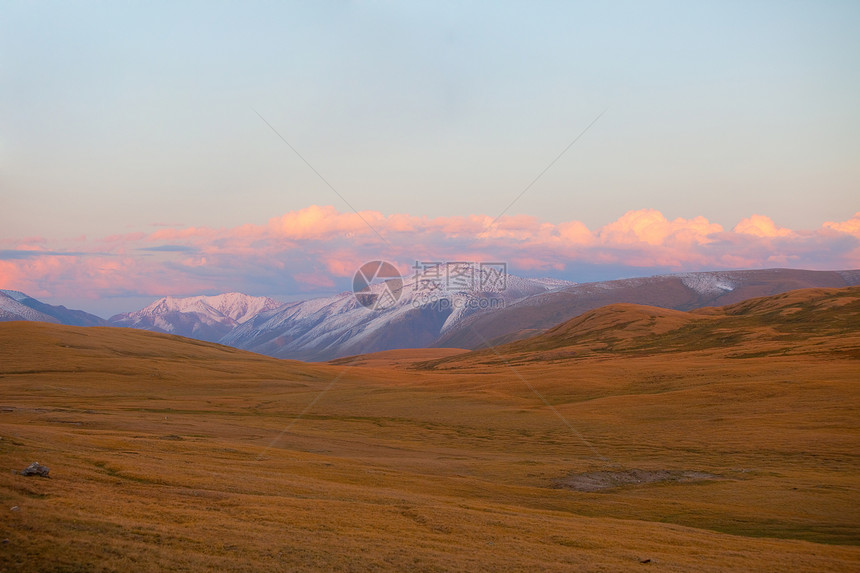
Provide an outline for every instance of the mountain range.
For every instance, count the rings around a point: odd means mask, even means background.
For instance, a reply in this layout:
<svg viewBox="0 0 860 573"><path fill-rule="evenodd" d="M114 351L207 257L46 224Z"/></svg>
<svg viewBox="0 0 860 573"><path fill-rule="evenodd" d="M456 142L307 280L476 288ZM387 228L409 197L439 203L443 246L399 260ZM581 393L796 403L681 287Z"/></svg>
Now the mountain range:
<svg viewBox="0 0 860 573"><path fill-rule="evenodd" d="M64 324L74 326L108 326L109 322L97 316L83 311L69 309L64 306L56 306L47 304L19 291L0 289L0 322L24 320Z"/></svg>
<svg viewBox="0 0 860 573"><path fill-rule="evenodd" d="M558 325L595 308L618 303L640 304L680 311L730 304L802 288L823 287L836 288L860 284L860 270L836 271L813 271L789 269L767 269L686 273L579 284L553 279L529 279L508 275L505 287L479 292L443 288L429 293L413 280L398 287L396 304L374 310L365 307L351 292L285 304L267 297L254 297L240 293L187 297L164 297L137 311L115 315L107 321L89 313L46 304L18 291L0 290L0 321L29 320L80 326L121 326L185 336L281 358L320 361L387 350L409 348L454 348L477 349L489 345L505 344L541 334ZM389 290L386 282L371 286L371 296L380 296Z"/></svg>
<svg viewBox="0 0 860 573"><path fill-rule="evenodd" d="M527 279L508 275L505 289L479 293L443 289L426 294L414 281L403 284L398 303L386 308L371 310L363 306L350 291L330 297L292 303L275 310L261 313L230 332L219 341L223 344L276 357L315 361L323 361L350 355L393 349L429 347L467 318L535 296L552 292L574 285L568 282L550 279ZM381 296L386 289L386 282L371 286L372 293Z"/></svg>

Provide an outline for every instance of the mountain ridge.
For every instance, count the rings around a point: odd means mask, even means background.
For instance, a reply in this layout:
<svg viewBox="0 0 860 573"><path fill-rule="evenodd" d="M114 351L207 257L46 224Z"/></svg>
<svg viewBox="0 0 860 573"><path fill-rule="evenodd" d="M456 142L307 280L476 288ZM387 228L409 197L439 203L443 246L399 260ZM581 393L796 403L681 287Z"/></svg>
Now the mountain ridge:
<svg viewBox="0 0 860 573"><path fill-rule="evenodd" d="M688 351L715 351L728 358L779 356L815 353L860 360L860 285L840 288L819 288L801 289L764 297L759 297L720 307L707 307L685 311L625 303L617 303L589 310L538 335L487 349L476 350L415 364L421 368L472 366L493 363L515 364L524 361L557 361L610 355L614 357ZM369 358L355 357L359 361Z"/></svg>
<svg viewBox="0 0 860 573"><path fill-rule="evenodd" d="M764 269L760 270L714 271L660 275L593 283L580 283L565 289L520 301L505 308L469 318L456 328L440 337L434 346L474 349L489 345L503 344L543 332L586 311L615 303L630 303L686 311L709 306L721 306L753 298L772 295L803 288L827 287L838 288L860 284L860 270L826 271L814 271L799 269Z"/></svg>
<svg viewBox="0 0 860 573"><path fill-rule="evenodd" d="M107 326L107 321L95 315L79 310L69 309L61 305L57 306L48 304L38 300L20 291L0 289L0 321L26 320L58 323L76 326Z"/></svg>
<svg viewBox="0 0 860 573"><path fill-rule="evenodd" d="M374 311L363 307L350 290L328 297L283 303L267 297L255 297L236 292L188 297L163 297L137 311L118 314L107 320L86 313L43 303L19 291L0 290L0 320L34 320L84 326L121 326L187 336L281 358L324 361L387 350L410 348L455 348L472 349L508 343L538 335L589 310L614 303L640 304L683 311L709 306L719 306L748 299L807 287L841 287L860 284L860 270L832 271L812 271L797 269L692 272L577 284L554 279L528 279L508 274L505 286L489 292L448 289L427 292L408 280L402 287L398 305ZM382 282L370 288L377 295L386 288Z"/></svg>
<svg viewBox="0 0 860 573"><path fill-rule="evenodd" d="M142 309L133 312L114 315L108 321L111 325L128 327L186 336L212 342L216 342L236 327L263 312L284 306L284 304L267 297L255 297L241 293L232 292L215 295L202 295L191 297L162 297Z"/></svg>
<svg viewBox="0 0 860 573"><path fill-rule="evenodd" d="M314 361L325 361L349 355L378 351L432 346L439 336L465 318L493 304L504 304L574 284L569 282L550 279L529 279L508 275L506 288L490 292L439 289L426 294L414 280L405 282L399 291L400 298L396 305L379 310L366 309L351 291L325 298L291 303L259 315L239 326L219 341L224 344L272 356ZM371 294L380 295L386 288L384 282L371 286Z"/></svg>

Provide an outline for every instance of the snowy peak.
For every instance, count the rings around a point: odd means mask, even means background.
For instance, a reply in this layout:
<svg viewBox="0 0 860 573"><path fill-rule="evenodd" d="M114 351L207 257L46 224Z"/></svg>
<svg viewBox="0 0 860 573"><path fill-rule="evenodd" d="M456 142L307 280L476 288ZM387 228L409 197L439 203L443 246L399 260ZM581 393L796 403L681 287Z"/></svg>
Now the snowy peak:
<svg viewBox="0 0 860 573"><path fill-rule="evenodd" d="M255 297L236 292L210 296L198 296L181 298L168 296L157 300L139 311L117 315L111 318L110 322L117 326L124 326L174 334L210 341L216 341L236 327L261 313L281 307L283 304L267 297Z"/></svg>
<svg viewBox="0 0 860 573"><path fill-rule="evenodd" d="M236 292L206 297L206 304L241 324L252 318L262 312L275 309L282 306L284 304L267 297L255 297Z"/></svg>
<svg viewBox="0 0 860 573"><path fill-rule="evenodd" d="M170 296L161 298L141 310L121 316L132 316L137 317L162 315L174 312L183 313L198 313L218 317L228 318L240 324L262 312L283 306L283 304L267 297L256 297L234 292L211 296L199 296L179 298Z"/></svg>

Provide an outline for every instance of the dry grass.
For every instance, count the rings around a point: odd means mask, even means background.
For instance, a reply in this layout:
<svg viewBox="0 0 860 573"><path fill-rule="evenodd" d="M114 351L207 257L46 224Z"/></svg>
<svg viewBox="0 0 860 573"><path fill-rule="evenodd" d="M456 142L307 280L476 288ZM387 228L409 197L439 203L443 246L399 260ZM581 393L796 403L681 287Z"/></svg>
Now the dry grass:
<svg viewBox="0 0 860 573"><path fill-rule="evenodd" d="M809 343L767 335L777 324L747 310L748 323L729 325L703 313L702 320L743 335L739 345L688 348L672 338L674 329L659 331L671 352L655 351L656 339L634 327L612 343L629 349L612 353L587 348L607 342L566 330L569 345L505 353L513 369L495 354L438 352L394 353L344 361L365 366L308 364L275 360L214 345L140 331L18 323L0 323L0 542L0 570L60 571L173 570L559 570L611 571L650 567L666 571L776 570L843 571L860 567L859 362L844 351L857 343L856 327L838 335L819 329ZM630 470L715 473L719 480L658 482L585 493L557 487L558 481L575 472ZM51 480L13 475L34 460L51 467ZM526 382L545 397L570 427L538 398ZM830 309L854 312L830 296ZM790 304L828 306L807 298Z"/></svg>

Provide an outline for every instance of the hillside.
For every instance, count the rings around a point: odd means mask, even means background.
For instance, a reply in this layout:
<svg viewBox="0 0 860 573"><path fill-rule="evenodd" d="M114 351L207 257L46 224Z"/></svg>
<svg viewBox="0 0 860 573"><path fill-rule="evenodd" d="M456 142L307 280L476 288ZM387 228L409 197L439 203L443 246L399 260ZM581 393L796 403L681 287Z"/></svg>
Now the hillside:
<svg viewBox="0 0 860 573"><path fill-rule="evenodd" d="M704 272L637 278L576 285L556 292L535 296L497 310L472 317L440 337L434 346L477 349L489 344L500 344L534 336L590 310L612 304L629 303L685 311L703 307L727 305L753 298L778 294L792 290L817 287L838 288L860 284L860 271L814 271L791 269L765 269L756 270Z"/></svg>
<svg viewBox="0 0 860 573"><path fill-rule="evenodd" d="M421 363L425 367L449 367L460 364L482 364L524 360L550 361L590 356L624 356L658 353L664 355L680 351L710 350L729 358L757 356L808 354L812 353L840 357L860 358L860 286L840 289L802 289L769 297L758 298L722 307L707 307L686 312L633 304L615 304L588 311L538 335L492 348Z"/></svg>
<svg viewBox="0 0 860 573"><path fill-rule="evenodd" d="M527 279L507 274L505 289L491 293L441 288L429 294L416 288L414 277L405 281L399 291L400 299L389 307L371 310L363 306L350 291L333 296L290 303L278 309L262 313L234 329L218 341L224 344L276 357L318 361L371 352L432 346L442 335L470 316L486 312L480 301L507 304L569 286L570 282L545 279ZM379 282L370 290L378 294L386 287Z"/></svg>
<svg viewBox="0 0 860 573"><path fill-rule="evenodd" d="M145 331L21 322L0 323L0 505L5 513L0 530L0 571L130 570L316 570L607 571L652 568L668 571L784 570L845 572L860 563L860 400L855 289L805 291L691 313L625 305L610 307L504 349L504 355L421 349L413 358L405 349L323 365L278 360L214 344ZM13 474L36 460L50 468L50 480Z"/></svg>

